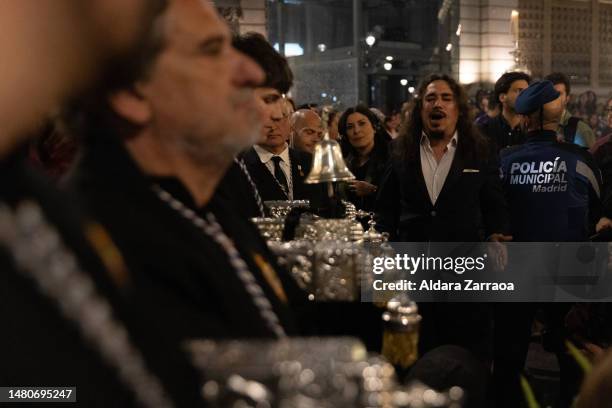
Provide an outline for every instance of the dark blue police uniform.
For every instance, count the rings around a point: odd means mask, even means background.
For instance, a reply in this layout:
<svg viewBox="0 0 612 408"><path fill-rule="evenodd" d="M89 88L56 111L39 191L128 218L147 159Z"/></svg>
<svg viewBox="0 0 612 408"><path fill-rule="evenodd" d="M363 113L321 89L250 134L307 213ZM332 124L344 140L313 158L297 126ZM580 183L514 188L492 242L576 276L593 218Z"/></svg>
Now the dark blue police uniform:
<svg viewBox="0 0 612 408"><path fill-rule="evenodd" d="M504 149L500 153L500 172L510 211L510 230L515 242L558 242L587 241L600 214L600 202L601 176L593 159L588 152L573 144L557 142L556 131L544 130L542 125L540 130L529 132L525 144ZM568 304L536 304L525 303L513 305L495 304L494 384L497 407L515 407L519 405L520 386L517 377L523 368L529 344L533 316L538 306L543 307L549 314L548 330L551 335L547 338L558 353L562 386L569 390L573 388L567 376L572 372L558 346L564 337L564 318L569 308ZM517 113L527 115L539 111L544 114L544 105L557 99L559 95L550 81L539 81L533 83L518 95L515 106ZM544 267L554 265L547 265L549 260L543 260Z"/></svg>
<svg viewBox="0 0 612 408"><path fill-rule="evenodd" d="M544 130L530 133L525 144L508 148L501 151L501 171L502 183L507 195L511 216L511 231L515 241L566 242L587 240L600 214L600 202L601 176L592 156L585 150L573 144L557 142L555 131Z"/></svg>

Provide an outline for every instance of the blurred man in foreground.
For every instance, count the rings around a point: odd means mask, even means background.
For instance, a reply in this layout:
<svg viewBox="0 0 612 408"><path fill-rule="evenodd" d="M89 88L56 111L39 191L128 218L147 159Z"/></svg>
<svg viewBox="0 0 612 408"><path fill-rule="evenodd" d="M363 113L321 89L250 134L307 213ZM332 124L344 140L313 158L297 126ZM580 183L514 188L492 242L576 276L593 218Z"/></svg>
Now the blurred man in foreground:
<svg viewBox="0 0 612 408"><path fill-rule="evenodd" d="M0 53L3 62L0 67L0 119L3 129L0 148L4 153L16 147L24 133L39 125L40 121L68 95L91 84L110 69L114 75L127 71L115 70L117 61L140 46L151 27L153 16L159 13L165 4L164 0L94 0L86 1L64 0L24 0L1 2L0 7Z"/></svg>
<svg viewBox="0 0 612 408"><path fill-rule="evenodd" d="M4 386L38 386L45 385L76 386L79 405L91 407L123 406L200 406L197 377L188 366L185 355L165 342L164 333L151 327L149 316L136 316L122 299L125 283L131 279L119 253L102 227L81 217L79 211L71 205L75 200L59 194L50 187L51 183L33 172L25 163L22 146L29 131L66 97L82 89L110 82L116 83L140 69L124 59L138 50L147 48L149 35L162 8L163 2L138 0L130 1L23 1L0 4L0 49L3 55L0 71L0 120L4 127L0 140L1 175L0 212L0 316L5 327L0 342L0 359L3 365L0 381Z"/></svg>
<svg viewBox="0 0 612 408"><path fill-rule="evenodd" d="M297 331L290 308L292 300L301 295L290 276L279 273L272 257L255 227L232 212L232 208L217 204L213 197L217 185L237 154L252 145L260 135L261 112L253 89L263 80L263 73L252 60L233 48L229 31L210 3L197 0L172 0L159 39L163 47L150 57L147 73L129 85L94 93L75 104L68 117L84 140L84 153L71 181L86 206L110 232L133 275L129 288L129 303L135 310L153 315L177 346L192 338L282 338Z"/></svg>

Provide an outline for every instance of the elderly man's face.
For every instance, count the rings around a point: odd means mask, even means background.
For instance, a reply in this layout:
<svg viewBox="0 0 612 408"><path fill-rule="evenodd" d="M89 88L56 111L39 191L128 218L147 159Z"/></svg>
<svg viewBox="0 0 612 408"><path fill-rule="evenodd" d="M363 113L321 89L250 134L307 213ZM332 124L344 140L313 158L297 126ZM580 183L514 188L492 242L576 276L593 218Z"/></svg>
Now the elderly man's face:
<svg viewBox="0 0 612 408"><path fill-rule="evenodd" d="M314 112L310 110L300 110L293 115L296 115L293 131L293 140L295 148L310 153L314 153L316 143L322 139L323 135L323 130L320 117Z"/></svg>
<svg viewBox="0 0 612 408"><path fill-rule="evenodd" d="M443 80L437 80L430 83L426 88L423 97L423 106L421 112L421 117L425 132L431 137L439 139L452 136L455 131L458 119L459 111L456 99L448 83Z"/></svg>
<svg viewBox="0 0 612 408"><path fill-rule="evenodd" d="M151 113L150 128L157 137L185 150L191 157L204 163L225 161L255 142L259 133L261 117L260 107L254 96L253 87L263 80L263 72L254 62L233 48L230 41L230 33L210 2L198 0L171 0L165 20L165 48L158 57L147 80L137 88L150 105Z"/></svg>

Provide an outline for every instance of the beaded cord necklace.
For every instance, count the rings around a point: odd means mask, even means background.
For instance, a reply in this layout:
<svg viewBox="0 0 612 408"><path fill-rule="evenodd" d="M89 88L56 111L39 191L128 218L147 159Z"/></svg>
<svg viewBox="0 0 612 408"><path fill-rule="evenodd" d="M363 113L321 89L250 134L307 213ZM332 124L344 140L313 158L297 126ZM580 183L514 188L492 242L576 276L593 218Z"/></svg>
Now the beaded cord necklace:
<svg viewBox="0 0 612 408"><path fill-rule="evenodd" d="M55 302L64 316L75 323L83 336L109 365L115 368L121 381L136 397L143 406L154 408L166 408L174 406L167 396L158 378L147 369L145 361L137 348L131 344L127 330L122 323L113 317L112 308L108 301L98 293L92 279L81 270L73 253L63 243L60 235L52 225L48 223L43 212L38 204L30 200L19 203L14 211L4 204L0 204L0 243L9 249L13 256L19 272L36 283L39 290L47 297Z"/></svg>
<svg viewBox="0 0 612 408"><path fill-rule="evenodd" d="M209 212L206 213L206 219L201 217L158 185L153 185L152 189L163 202L193 224L197 228L202 231L220 246L226 254L230 263L240 280L241 280L265 323L270 328L277 338L285 338L287 336L269 300L251 272L247 264L241 256L232 240L227 236L213 214Z"/></svg>
<svg viewBox="0 0 612 408"><path fill-rule="evenodd" d="M234 160L238 165L250 184L254 194L260 213L260 217L266 217L263 202L256 185L252 179L247 167L243 160L238 158L234 158Z"/></svg>

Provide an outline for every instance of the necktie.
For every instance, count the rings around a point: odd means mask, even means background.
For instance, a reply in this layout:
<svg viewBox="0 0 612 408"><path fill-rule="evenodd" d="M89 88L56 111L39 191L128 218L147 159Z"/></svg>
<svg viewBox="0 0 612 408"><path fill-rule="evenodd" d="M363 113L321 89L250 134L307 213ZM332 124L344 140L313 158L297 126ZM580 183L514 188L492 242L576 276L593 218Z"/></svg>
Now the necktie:
<svg viewBox="0 0 612 408"><path fill-rule="evenodd" d="M285 175L280 166L280 161L281 163L282 159L280 156L274 156L273 155L272 160L274 164L274 176L280 185L287 196L289 196L289 192L288 183Z"/></svg>

